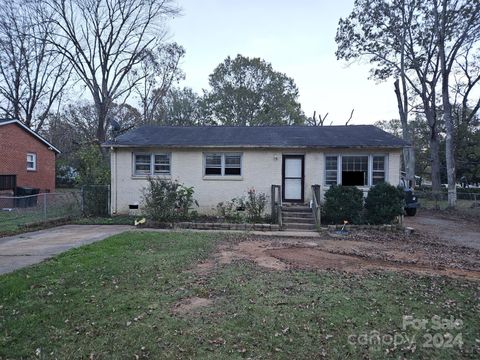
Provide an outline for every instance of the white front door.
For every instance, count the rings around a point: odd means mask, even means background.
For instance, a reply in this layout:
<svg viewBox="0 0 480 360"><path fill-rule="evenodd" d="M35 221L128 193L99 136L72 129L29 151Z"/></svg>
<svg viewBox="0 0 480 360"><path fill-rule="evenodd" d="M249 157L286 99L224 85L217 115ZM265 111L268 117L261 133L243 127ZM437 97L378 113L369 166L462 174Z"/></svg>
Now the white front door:
<svg viewBox="0 0 480 360"><path fill-rule="evenodd" d="M303 169L304 155L283 155L283 177L284 201L303 202Z"/></svg>

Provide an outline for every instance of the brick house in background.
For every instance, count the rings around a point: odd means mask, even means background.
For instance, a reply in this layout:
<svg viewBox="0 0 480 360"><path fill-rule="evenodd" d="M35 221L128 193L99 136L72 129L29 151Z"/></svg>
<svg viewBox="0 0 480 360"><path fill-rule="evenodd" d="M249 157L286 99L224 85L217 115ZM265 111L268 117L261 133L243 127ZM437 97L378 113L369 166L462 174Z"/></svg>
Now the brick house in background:
<svg viewBox="0 0 480 360"><path fill-rule="evenodd" d="M13 193L17 187L39 188L41 192L55 192L55 165L56 155L60 153L58 149L41 136L27 127L20 120L8 119L0 119L0 192L4 194Z"/></svg>

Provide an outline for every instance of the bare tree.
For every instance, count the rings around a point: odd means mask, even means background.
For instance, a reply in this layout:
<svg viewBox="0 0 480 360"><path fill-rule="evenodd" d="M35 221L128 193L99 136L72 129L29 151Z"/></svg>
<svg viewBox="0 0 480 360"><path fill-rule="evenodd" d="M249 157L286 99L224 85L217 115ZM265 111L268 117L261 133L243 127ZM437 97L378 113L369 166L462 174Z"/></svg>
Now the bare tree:
<svg viewBox="0 0 480 360"><path fill-rule="evenodd" d="M454 85L452 91L454 99L453 100L453 106L459 113L455 116L458 121L463 124L470 124L480 109L480 98L474 90L480 88L480 46L475 49L469 46L464 53L455 60L456 64L454 72Z"/></svg>
<svg viewBox="0 0 480 360"><path fill-rule="evenodd" d="M135 86L135 91L139 97L143 113L143 123L151 123L154 119L154 115L159 113L158 109L161 105L163 100L174 83L177 83L185 78L185 75L180 68L180 62L185 53L185 49L176 43L170 43L152 50L148 49L145 51L145 55L140 65L139 73L143 79Z"/></svg>
<svg viewBox="0 0 480 360"><path fill-rule="evenodd" d="M346 127L352 119L353 118L354 110L353 108L352 110L349 117L346 122L345 125Z"/></svg>
<svg viewBox="0 0 480 360"><path fill-rule="evenodd" d="M105 141L109 120L109 113L114 103L124 101L131 93L137 83L142 80L144 75L134 72L148 50L156 47L163 41L166 32L165 27L166 19L180 13L172 0L42 0L45 7L53 12L56 30L49 39L69 60L79 78L91 94L95 105L97 125L96 135L98 143Z"/></svg>
<svg viewBox="0 0 480 360"><path fill-rule="evenodd" d="M456 191L455 143L455 138L454 134L455 128L452 113L452 106L450 98L451 87L449 83L456 60L462 51L467 51L475 44L480 45L480 2L439 0L433 0L433 12L435 19L435 25L436 39L440 61L441 77L441 89L443 109L443 115L446 131L446 158L448 189L448 203L449 207L455 207L457 198Z"/></svg>
<svg viewBox="0 0 480 360"><path fill-rule="evenodd" d="M439 62L430 4L421 0L356 0L352 13L345 19L340 19L336 37L338 48L336 54L338 59L351 60L364 57L369 58L373 65L372 72L373 77L380 80L394 78L394 89L397 101L402 128L402 133L405 140L411 142L413 138L409 123L408 115L411 110L410 93L420 100L421 106L431 130L430 139L430 145L432 157L432 190L437 193L440 189L440 172L439 139L436 106L436 88L439 77ZM412 147L404 152L404 162L411 181L414 173L415 165L415 157Z"/></svg>
<svg viewBox="0 0 480 360"><path fill-rule="evenodd" d="M318 116L318 120L317 118L317 114L315 110L312 118L307 118L306 120L306 124L310 126L323 126L326 119L329 114L330 113L326 113L322 118L322 116L319 112Z"/></svg>
<svg viewBox="0 0 480 360"><path fill-rule="evenodd" d="M27 126L37 131L41 129L49 113L64 91L70 79L71 67L67 60L47 40L54 27L48 14L41 18L35 8L31 8L20 1L9 0L0 9L0 108L5 116L19 119Z"/></svg>

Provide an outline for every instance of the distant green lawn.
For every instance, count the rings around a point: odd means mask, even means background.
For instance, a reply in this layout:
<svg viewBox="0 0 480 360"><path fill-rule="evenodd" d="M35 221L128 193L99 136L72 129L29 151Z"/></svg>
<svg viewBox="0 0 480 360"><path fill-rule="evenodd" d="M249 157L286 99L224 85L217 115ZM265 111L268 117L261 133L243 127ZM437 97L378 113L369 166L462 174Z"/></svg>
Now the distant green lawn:
<svg viewBox="0 0 480 360"><path fill-rule="evenodd" d="M31 223L43 221L44 217L40 211L35 211L19 213L15 211L7 212L9 211L0 211L0 234L8 233L12 233L17 232L19 228L26 224Z"/></svg>
<svg viewBox="0 0 480 360"><path fill-rule="evenodd" d="M373 358L445 359L478 358L480 332L479 284L474 282L380 272L363 276L311 271L268 271L247 262L239 262L221 266L206 276L186 271L211 255L219 241L226 241L223 235L196 233L144 233L121 234L95 244L72 250L39 265L0 277L0 358L84 359L185 358L229 358L296 359L331 358L348 359ZM426 331L407 329L407 336L417 335L416 348L407 349L406 345L383 345L379 347L358 344L358 336L376 331L383 335L402 333L402 315L412 315L418 319L429 319L435 315L445 318L452 317L463 321L462 329L448 332L453 334L462 333L463 348L435 349L422 347ZM215 303L198 313L179 315L171 312L177 300L192 296L211 297Z"/></svg>
<svg viewBox="0 0 480 360"><path fill-rule="evenodd" d="M74 207L70 204L62 205L48 208L46 215L44 213L42 206L27 208L17 208L12 211L8 211L0 210L0 236L5 235L11 235L25 231L25 225L37 224L41 227L41 223L47 220L78 217L80 214L80 209Z"/></svg>

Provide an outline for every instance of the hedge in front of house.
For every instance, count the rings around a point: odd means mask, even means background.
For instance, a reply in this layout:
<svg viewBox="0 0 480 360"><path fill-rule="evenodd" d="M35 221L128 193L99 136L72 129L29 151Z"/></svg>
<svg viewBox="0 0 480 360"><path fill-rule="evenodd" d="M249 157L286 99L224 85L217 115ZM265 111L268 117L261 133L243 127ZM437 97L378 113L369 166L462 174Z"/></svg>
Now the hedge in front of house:
<svg viewBox="0 0 480 360"><path fill-rule="evenodd" d="M349 223L358 224L362 222L363 201L363 192L356 187L352 186L332 185L324 194L323 216L322 217L327 224L343 224L344 221L348 221Z"/></svg>
<svg viewBox="0 0 480 360"><path fill-rule="evenodd" d="M379 183L371 188L365 201L365 207L367 211L366 216L367 222L371 224L388 224L392 223L396 216L403 214L404 204L404 190L387 183Z"/></svg>

